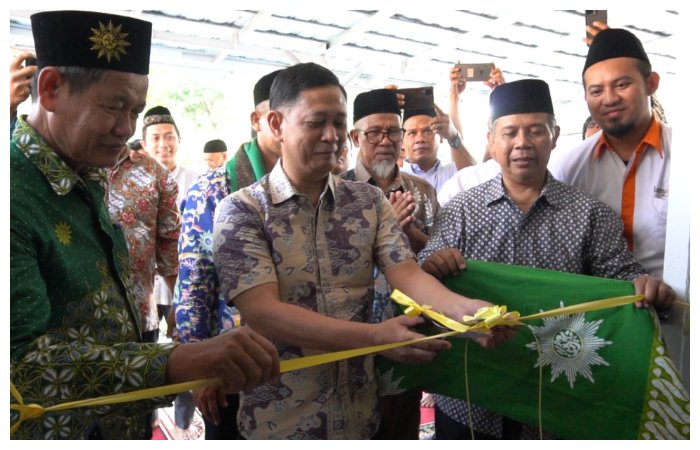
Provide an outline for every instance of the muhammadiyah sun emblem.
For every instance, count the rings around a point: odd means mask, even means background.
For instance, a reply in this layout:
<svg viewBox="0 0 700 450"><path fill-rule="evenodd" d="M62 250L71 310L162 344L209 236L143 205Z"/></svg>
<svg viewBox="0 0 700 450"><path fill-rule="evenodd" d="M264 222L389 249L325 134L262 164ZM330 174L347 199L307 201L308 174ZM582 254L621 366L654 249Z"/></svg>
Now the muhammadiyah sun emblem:
<svg viewBox="0 0 700 450"><path fill-rule="evenodd" d="M55 233L58 239L62 244L66 246L70 245L72 238L72 231L70 227L71 226L64 222L59 222L55 227Z"/></svg>
<svg viewBox="0 0 700 450"><path fill-rule="evenodd" d="M540 355L535 367L551 366L551 383L553 383L562 373L566 374L569 385L573 390L577 375L581 375L592 383L594 382L591 366L601 365L608 366L608 362L596 352L601 348L613 343L600 338L596 334L603 320L587 322L583 313L578 314L557 316L543 319L543 326L530 326L537 339L525 346L533 350L539 350Z"/></svg>
<svg viewBox="0 0 700 450"><path fill-rule="evenodd" d="M99 21L99 30L95 28L90 28L94 35L89 38L94 44L90 49L98 51L98 58L106 56L108 63L113 58L120 61L120 54L127 54L125 47L130 46L129 42L125 40L129 33L122 33L122 24L114 27L110 19L107 27Z"/></svg>

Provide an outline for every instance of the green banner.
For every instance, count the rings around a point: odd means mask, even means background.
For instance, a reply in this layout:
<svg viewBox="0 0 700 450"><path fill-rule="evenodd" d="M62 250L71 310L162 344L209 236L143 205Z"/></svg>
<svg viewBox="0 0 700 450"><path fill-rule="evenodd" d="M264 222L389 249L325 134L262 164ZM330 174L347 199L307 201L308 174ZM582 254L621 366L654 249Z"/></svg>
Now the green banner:
<svg viewBox="0 0 700 450"><path fill-rule="evenodd" d="M561 438L576 439L689 439L689 397L659 335L659 325L649 310L626 306L586 313L561 316L528 322L515 339L492 350L485 350L469 339L452 337L453 349L442 353L432 364L404 365L379 357L378 365L385 395L416 388L465 400L536 427L541 423L543 429ZM445 285L455 292L507 306L509 311L519 311L522 316L589 301L634 294L633 285L628 282L494 263L468 261L468 269L459 276L445 280Z"/></svg>

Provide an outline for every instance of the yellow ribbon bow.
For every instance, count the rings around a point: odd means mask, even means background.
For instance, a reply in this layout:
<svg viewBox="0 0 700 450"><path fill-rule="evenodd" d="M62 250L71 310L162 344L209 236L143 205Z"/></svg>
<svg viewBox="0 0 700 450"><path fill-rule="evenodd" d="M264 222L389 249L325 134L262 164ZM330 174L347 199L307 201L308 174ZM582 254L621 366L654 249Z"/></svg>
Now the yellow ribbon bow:
<svg viewBox="0 0 700 450"><path fill-rule="evenodd" d="M394 289L391 294L391 299L397 303L405 307L404 312L408 317L414 317L422 314L428 317L437 323L451 330L463 333L480 329L488 329L502 325L512 326L522 324L519 320L520 316L519 312L507 312L507 307L495 305L490 307L485 307L479 308L474 316L463 316L461 323L442 314L432 309L431 305L420 305L412 299L397 289Z"/></svg>

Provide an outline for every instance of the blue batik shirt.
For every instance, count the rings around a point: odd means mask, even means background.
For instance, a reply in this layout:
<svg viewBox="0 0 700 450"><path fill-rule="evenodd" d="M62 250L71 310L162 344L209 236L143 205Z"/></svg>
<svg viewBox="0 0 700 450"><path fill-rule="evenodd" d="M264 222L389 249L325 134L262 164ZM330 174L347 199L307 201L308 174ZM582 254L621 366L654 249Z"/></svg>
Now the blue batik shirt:
<svg viewBox="0 0 700 450"><path fill-rule="evenodd" d="M198 177L187 193L182 212L182 226L178 245L179 265L178 277L173 300L177 330L182 342L200 341L217 335L226 330L234 328L236 312L234 308L227 306L219 291L219 283L214 266L212 250L212 238L214 211L221 200L230 194L230 183L224 166Z"/></svg>

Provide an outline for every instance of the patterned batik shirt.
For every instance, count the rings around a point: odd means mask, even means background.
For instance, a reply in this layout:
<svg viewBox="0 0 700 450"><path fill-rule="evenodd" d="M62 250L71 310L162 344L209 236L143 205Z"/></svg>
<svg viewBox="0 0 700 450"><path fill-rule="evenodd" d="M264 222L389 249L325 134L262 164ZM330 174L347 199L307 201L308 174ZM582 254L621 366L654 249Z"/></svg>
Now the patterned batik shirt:
<svg viewBox="0 0 700 450"><path fill-rule="evenodd" d="M178 187L169 172L148 155L130 151L125 153L111 172L109 190L109 210L112 221L121 226L129 251L132 281L134 285L136 302L140 312L142 332L154 331L159 328L157 307L153 291L155 274L165 277L177 276L177 244L180 231L180 218L176 203Z"/></svg>
<svg viewBox="0 0 700 450"><path fill-rule="evenodd" d="M122 232L113 226L105 202L104 171L93 169L79 175L69 168L39 135L20 117L11 141L10 172L10 379L26 404L33 403L46 407L74 401L165 385L167 359L174 346L140 343L139 317L129 279L129 256ZM24 421L12 437L22 439L84 439L96 426L107 439L142 439L146 429L146 415L153 409L168 404L162 397L150 400L46 413L39 418ZM13 424L17 417L11 412Z"/></svg>
<svg viewBox="0 0 700 450"><path fill-rule="evenodd" d="M214 259L221 285L229 300L254 287L267 283L278 283L280 300L333 318L368 323L373 297L373 268L375 264L383 271L404 260L414 258L389 203L380 190L366 183L348 182L331 175L317 205L295 190L278 161L272 172L258 182L225 198L217 210L214 232ZM373 356L365 356L282 374L278 380L242 393L238 422L242 435L248 439L368 439L376 433L380 418L377 408L378 390ZM287 360L319 352L276 341L280 359Z"/></svg>
<svg viewBox="0 0 700 450"><path fill-rule="evenodd" d="M212 240L214 213L219 202L233 191L248 186L266 174L263 156L256 139L243 144L225 166L208 172L198 177L183 200L182 223L179 245L179 275L173 302L178 333L182 342L199 341L219 334L236 326L238 314L235 308L226 304L225 298L219 291L219 283L213 261Z"/></svg>
<svg viewBox="0 0 700 450"><path fill-rule="evenodd" d="M182 215L182 226L179 243L179 259L178 280L176 285L173 306L175 310L177 330L182 342L200 341L217 335L221 332L233 328L235 312L233 308L227 306L223 298L219 293L219 283L214 266L212 247L213 219L215 210L220 201L231 193L225 167L220 167L197 178L185 197Z"/></svg>
<svg viewBox="0 0 700 450"><path fill-rule="evenodd" d="M465 259L491 261L610 278L632 280L647 272L628 251L623 235L621 219L608 206L584 193L557 181L548 172L546 182L539 197L527 212L522 212L504 190L501 173L489 181L459 194L443 207L425 249L419 255L419 263L423 263L428 256L442 249L455 248L461 251ZM502 432L501 416L472 404L471 411L474 431L500 437ZM463 424L468 424L468 403L436 394L436 405L453 419Z"/></svg>
<svg viewBox="0 0 700 450"><path fill-rule="evenodd" d="M428 234L439 211L440 206L438 202L435 189L425 180L417 176L406 173L396 170L396 177L386 192L388 192L400 190L404 192L412 192L416 206L412 214L413 222L418 229L427 234ZM356 167L341 174L341 178L348 180L364 182L377 187L377 184L369 172L359 161Z"/></svg>
<svg viewBox="0 0 700 450"><path fill-rule="evenodd" d="M416 206L412 214L414 224L419 230L428 235L440 208L434 188L425 180L416 176L396 170L396 177L386 192L396 191L411 192ZM374 281L375 295L372 311L372 322L380 322L394 316L394 309L390 296L392 290L384 276L379 269L375 266L375 277ZM369 172L362 164L358 163L356 167L341 174L341 178L349 180L365 182L376 187L377 184Z"/></svg>

